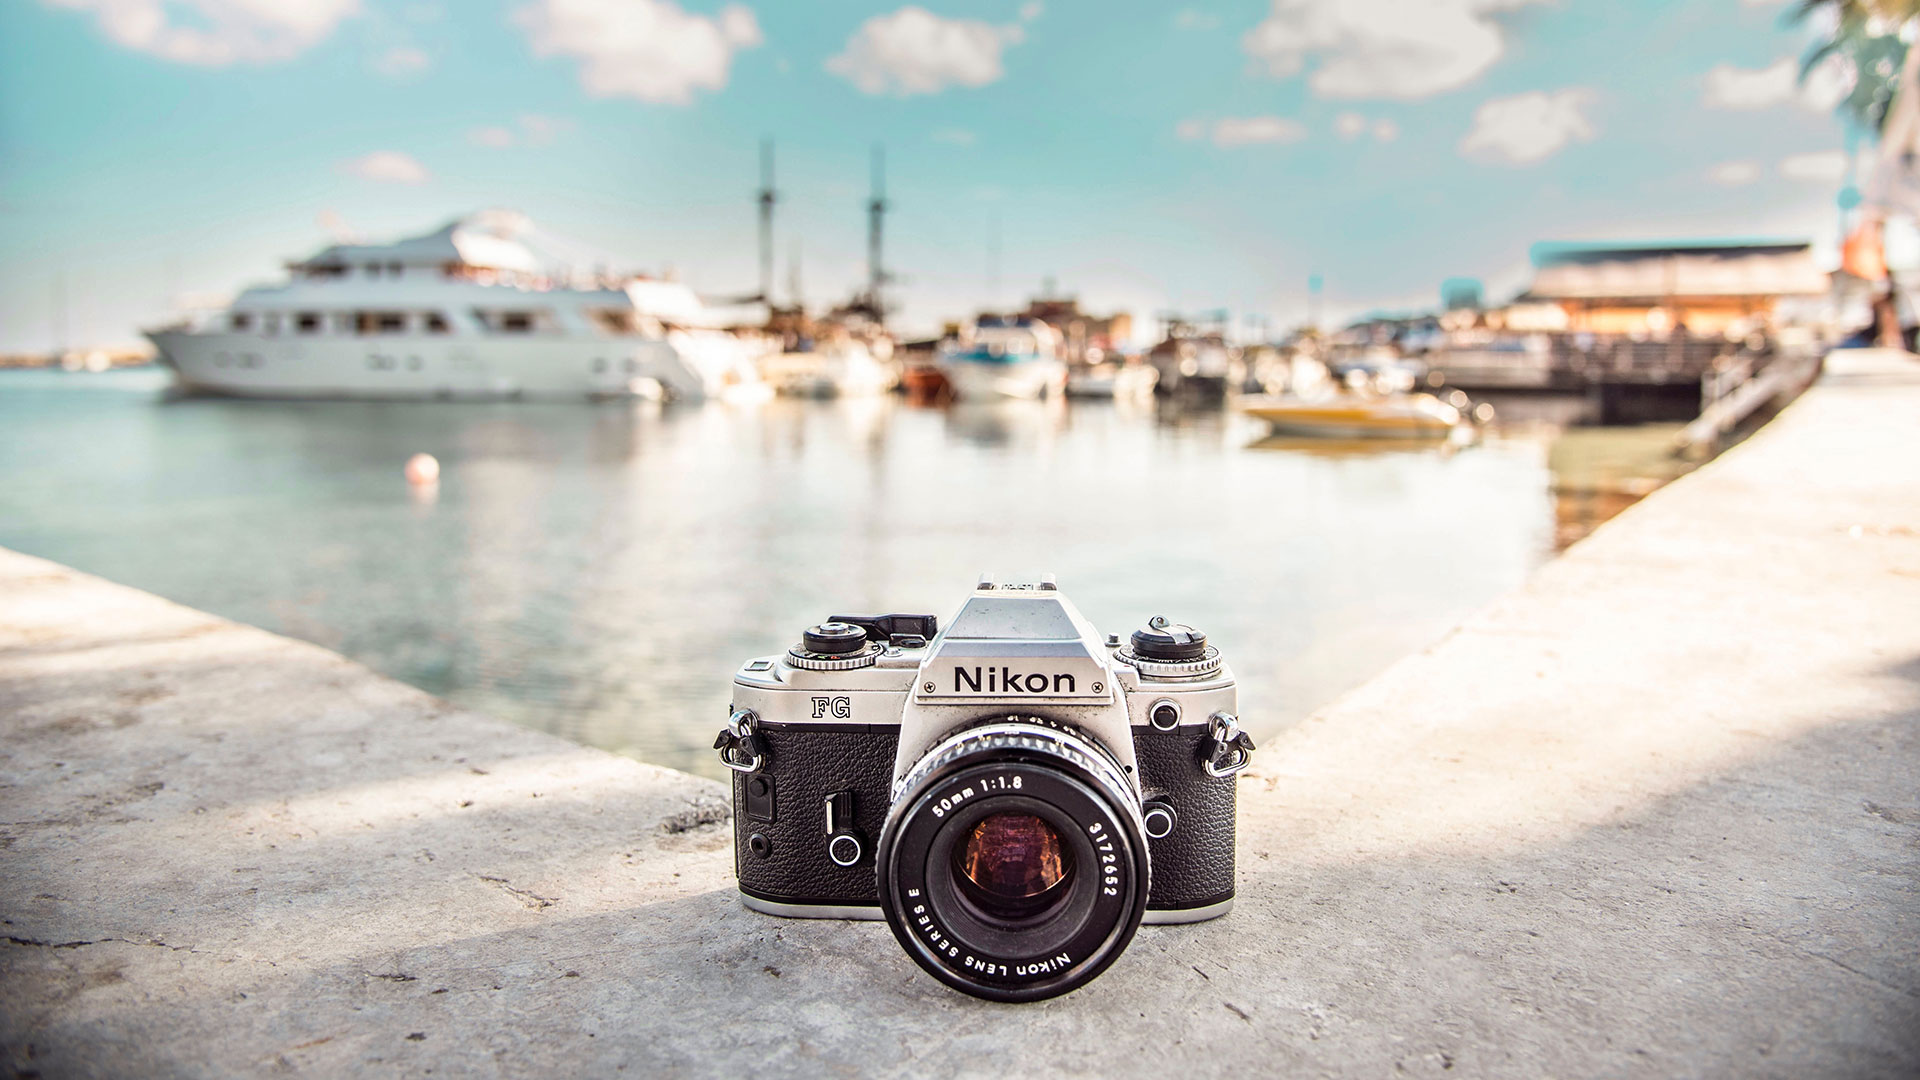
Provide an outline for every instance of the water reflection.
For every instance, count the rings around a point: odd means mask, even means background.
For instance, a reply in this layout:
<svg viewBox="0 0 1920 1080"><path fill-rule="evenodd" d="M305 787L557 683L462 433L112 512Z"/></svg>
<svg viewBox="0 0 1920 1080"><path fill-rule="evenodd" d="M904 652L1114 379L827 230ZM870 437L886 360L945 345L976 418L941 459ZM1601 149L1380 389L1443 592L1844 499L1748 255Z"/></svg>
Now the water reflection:
<svg viewBox="0 0 1920 1080"><path fill-rule="evenodd" d="M739 659L784 648L808 622L845 609L952 611L982 568L1013 576L1052 570L1098 626L1121 632L1157 613L1199 624L1223 647L1243 684L1243 711L1256 735L1269 735L1443 630L1519 580L1551 550L1554 521L1544 443L1517 438L1446 453L1255 444L1263 428L1222 411L1034 402L921 410L890 399L662 408L654 404L415 404L164 401L160 384L96 375L85 382L10 380L0 391L0 542L203 608L315 641L471 708L664 764L717 774L710 748ZM420 451L441 462L436 492L413 491L400 469Z"/></svg>
<svg viewBox="0 0 1920 1080"><path fill-rule="evenodd" d="M1005 448L1017 447L1034 448L1047 442L1066 427L1068 404L1058 397L1048 400L1014 400L994 402L955 402L945 406L946 430L954 440L984 447Z"/></svg>

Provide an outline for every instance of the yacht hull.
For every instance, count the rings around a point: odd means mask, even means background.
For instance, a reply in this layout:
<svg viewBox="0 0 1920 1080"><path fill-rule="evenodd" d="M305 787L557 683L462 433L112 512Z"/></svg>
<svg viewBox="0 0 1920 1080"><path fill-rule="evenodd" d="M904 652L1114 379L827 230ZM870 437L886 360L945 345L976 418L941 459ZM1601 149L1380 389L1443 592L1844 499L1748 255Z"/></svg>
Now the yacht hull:
<svg viewBox="0 0 1920 1080"><path fill-rule="evenodd" d="M1033 399L1060 392L1066 381L1065 365L1053 360L1033 360L1013 363L951 361L938 365L951 387L955 398L967 401L987 401L1001 399Z"/></svg>
<svg viewBox="0 0 1920 1080"><path fill-rule="evenodd" d="M175 371L181 387L193 392L257 398L334 398L404 400L460 398L539 398L577 400L633 395L695 400L717 395L753 377L739 373L741 359L721 341L704 356L698 342L689 347L664 340L585 339L560 337L501 340L451 336L403 335L356 337L261 336L241 333L158 331L148 334L163 361Z"/></svg>

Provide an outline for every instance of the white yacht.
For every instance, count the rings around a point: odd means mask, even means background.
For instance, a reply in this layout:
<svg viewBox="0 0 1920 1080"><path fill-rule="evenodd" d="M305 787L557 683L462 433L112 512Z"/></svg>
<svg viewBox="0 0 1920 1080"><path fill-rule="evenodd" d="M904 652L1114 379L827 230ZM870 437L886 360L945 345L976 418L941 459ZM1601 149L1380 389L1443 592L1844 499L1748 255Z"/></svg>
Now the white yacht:
<svg viewBox="0 0 1920 1080"><path fill-rule="evenodd" d="M576 398L634 395L694 400L759 389L756 361L779 344L763 333L728 331L722 318L683 283L635 276L580 275L542 251L527 219L511 212L488 211L455 221L432 233L384 245L338 244L288 266L290 281L247 289L225 310L203 313L146 334L186 389L257 397L444 398L487 397Z"/></svg>
<svg viewBox="0 0 1920 1080"><path fill-rule="evenodd" d="M1058 357L1059 333L1045 322L1021 317L1004 318L992 317L980 319L970 343L955 346L943 352L935 362L957 399L969 401L993 400L1002 398L1031 399L1061 393L1066 381L1066 367Z"/></svg>

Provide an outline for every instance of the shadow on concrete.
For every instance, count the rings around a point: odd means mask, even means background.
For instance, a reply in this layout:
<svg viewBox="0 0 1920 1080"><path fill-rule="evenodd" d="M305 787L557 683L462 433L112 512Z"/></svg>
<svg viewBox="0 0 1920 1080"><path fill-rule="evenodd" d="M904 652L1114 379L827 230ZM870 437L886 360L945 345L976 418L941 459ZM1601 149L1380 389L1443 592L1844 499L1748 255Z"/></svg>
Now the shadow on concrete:
<svg viewBox="0 0 1920 1080"><path fill-rule="evenodd" d="M90 1074L180 1075L279 1068L329 1075L380 1067L460 1073L787 1075L1014 1072L1218 1074L1257 1060L1267 1072L1526 1074L1909 1075L1920 1060L1920 933L1914 922L1920 836L1909 763L1920 757L1920 730L1913 712L1829 724L1558 843L1471 854L1291 861L1284 834L1243 839L1240 907L1228 918L1195 927L1148 928L1110 973L1073 996L1032 1006L995 1006L943 990L907 960L882 925L779 920L745 910L726 887L634 905L603 872L605 837L598 834L541 875L561 883L546 906L516 911L518 926L462 931L508 921L476 900L448 908L445 874L409 861L375 895L317 882L300 925L254 921L298 890L236 906L182 881L165 945L108 941L81 947L0 946L8 999L10 1064L48 1077ZM397 849L440 842L432 821L388 825L382 843ZM366 855L342 839L305 853L319 866ZM1911 680L1920 661L1890 667Z"/></svg>

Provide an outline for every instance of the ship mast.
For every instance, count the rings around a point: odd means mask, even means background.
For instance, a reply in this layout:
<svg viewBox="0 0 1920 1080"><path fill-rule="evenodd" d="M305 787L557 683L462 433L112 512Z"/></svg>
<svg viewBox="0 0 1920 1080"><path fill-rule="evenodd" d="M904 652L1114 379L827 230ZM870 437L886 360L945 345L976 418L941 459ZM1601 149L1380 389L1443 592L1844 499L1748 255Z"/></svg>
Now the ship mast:
<svg viewBox="0 0 1920 1080"><path fill-rule="evenodd" d="M877 323L884 320L885 307L882 297L882 290L888 279L883 262L883 221L888 205L885 195L884 160L884 145L876 144L873 149L872 164L872 193L867 206L869 230L868 243L868 302Z"/></svg>
<svg viewBox="0 0 1920 1080"><path fill-rule="evenodd" d="M774 252L773 228L775 207L778 197L774 185L774 152L772 139L764 139L761 146L761 186L758 196L759 220L760 300L771 308L773 301Z"/></svg>

